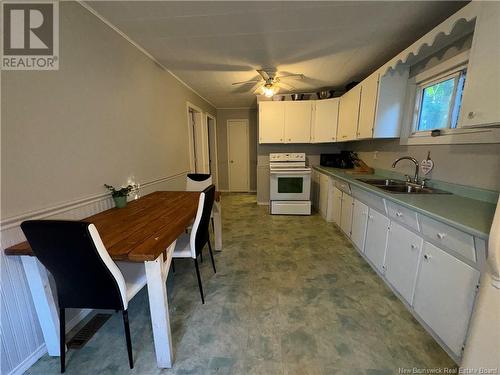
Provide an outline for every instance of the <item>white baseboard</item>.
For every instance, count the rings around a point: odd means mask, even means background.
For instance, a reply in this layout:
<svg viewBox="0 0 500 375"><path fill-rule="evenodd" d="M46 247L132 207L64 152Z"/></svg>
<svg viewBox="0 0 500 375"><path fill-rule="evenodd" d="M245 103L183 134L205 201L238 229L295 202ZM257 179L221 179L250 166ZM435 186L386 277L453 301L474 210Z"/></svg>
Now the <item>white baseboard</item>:
<svg viewBox="0 0 500 375"><path fill-rule="evenodd" d="M267 202L257 202L257 205L265 206L269 206L270 202L269 204L269 201L265 201Z"/></svg>
<svg viewBox="0 0 500 375"><path fill-rule="evenodd" d="M46 345L44 344L43 344L33 352L20 363L13 369L7 374L9 375L20 375L27 371L30 367L38 361L47 351Z"/></svg>

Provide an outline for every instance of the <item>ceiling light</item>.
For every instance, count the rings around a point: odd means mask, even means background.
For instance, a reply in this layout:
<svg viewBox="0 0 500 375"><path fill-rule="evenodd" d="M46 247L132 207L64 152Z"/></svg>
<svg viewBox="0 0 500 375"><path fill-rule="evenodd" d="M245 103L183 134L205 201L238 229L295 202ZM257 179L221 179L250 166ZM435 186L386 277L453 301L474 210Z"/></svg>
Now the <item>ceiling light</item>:
<svg viewBox="0 0 500 375"><path fill-rule="evenodd" d="M262 87L262 91L263 95L269 98L270 98L277 93L279 89L276 85L271 84L267 84Z"/></svg>

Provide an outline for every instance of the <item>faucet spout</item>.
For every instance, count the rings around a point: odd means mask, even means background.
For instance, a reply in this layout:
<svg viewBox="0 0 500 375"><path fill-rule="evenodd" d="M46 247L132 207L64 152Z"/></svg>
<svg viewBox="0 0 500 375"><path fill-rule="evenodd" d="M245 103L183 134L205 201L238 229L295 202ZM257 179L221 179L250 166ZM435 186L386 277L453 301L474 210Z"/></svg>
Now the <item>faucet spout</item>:
<svg viewBox="0 0 500 375"><path fill-rule="evenodd" d="M419 176L419 162L415 158L408 156L404 156L395 160L393 164L392 163L392 168L395 168L398 163L402 160L408 160L412 161L415 165L415 172L414 176L413 181L415 184L418 184Z"/></svg>

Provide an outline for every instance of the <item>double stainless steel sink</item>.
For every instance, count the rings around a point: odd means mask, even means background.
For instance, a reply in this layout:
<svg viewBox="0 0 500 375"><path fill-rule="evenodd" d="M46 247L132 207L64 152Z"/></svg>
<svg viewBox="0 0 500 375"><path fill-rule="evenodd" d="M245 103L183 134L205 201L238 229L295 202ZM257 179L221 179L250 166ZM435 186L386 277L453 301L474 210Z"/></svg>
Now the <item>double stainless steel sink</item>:
<svg viewBox="0 0 500 375"><path fill-rule="evenodd" d="M388 179L357 179L360 181L368 184L391 193L402 194L452 194L449 192L433 188L427 186L423 186L410 182L406 182L402 180Z"/></svg>

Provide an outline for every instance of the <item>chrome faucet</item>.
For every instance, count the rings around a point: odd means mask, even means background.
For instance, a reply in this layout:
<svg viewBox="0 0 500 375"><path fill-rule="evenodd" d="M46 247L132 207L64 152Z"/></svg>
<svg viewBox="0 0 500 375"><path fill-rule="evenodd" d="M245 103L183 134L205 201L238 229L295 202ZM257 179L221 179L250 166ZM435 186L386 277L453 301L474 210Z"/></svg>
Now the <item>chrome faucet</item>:
<svg viewBox="0 0 500 375"><path fill-rule="evenodd" d="M392 163L392 168L395 168L398 162L402 160L408 160L412 161L415 165L415 172L413 180L413 183L418 184L419 182L419 162L415 158L408 156L403 156L394 161L393 165Z"/></svg>

